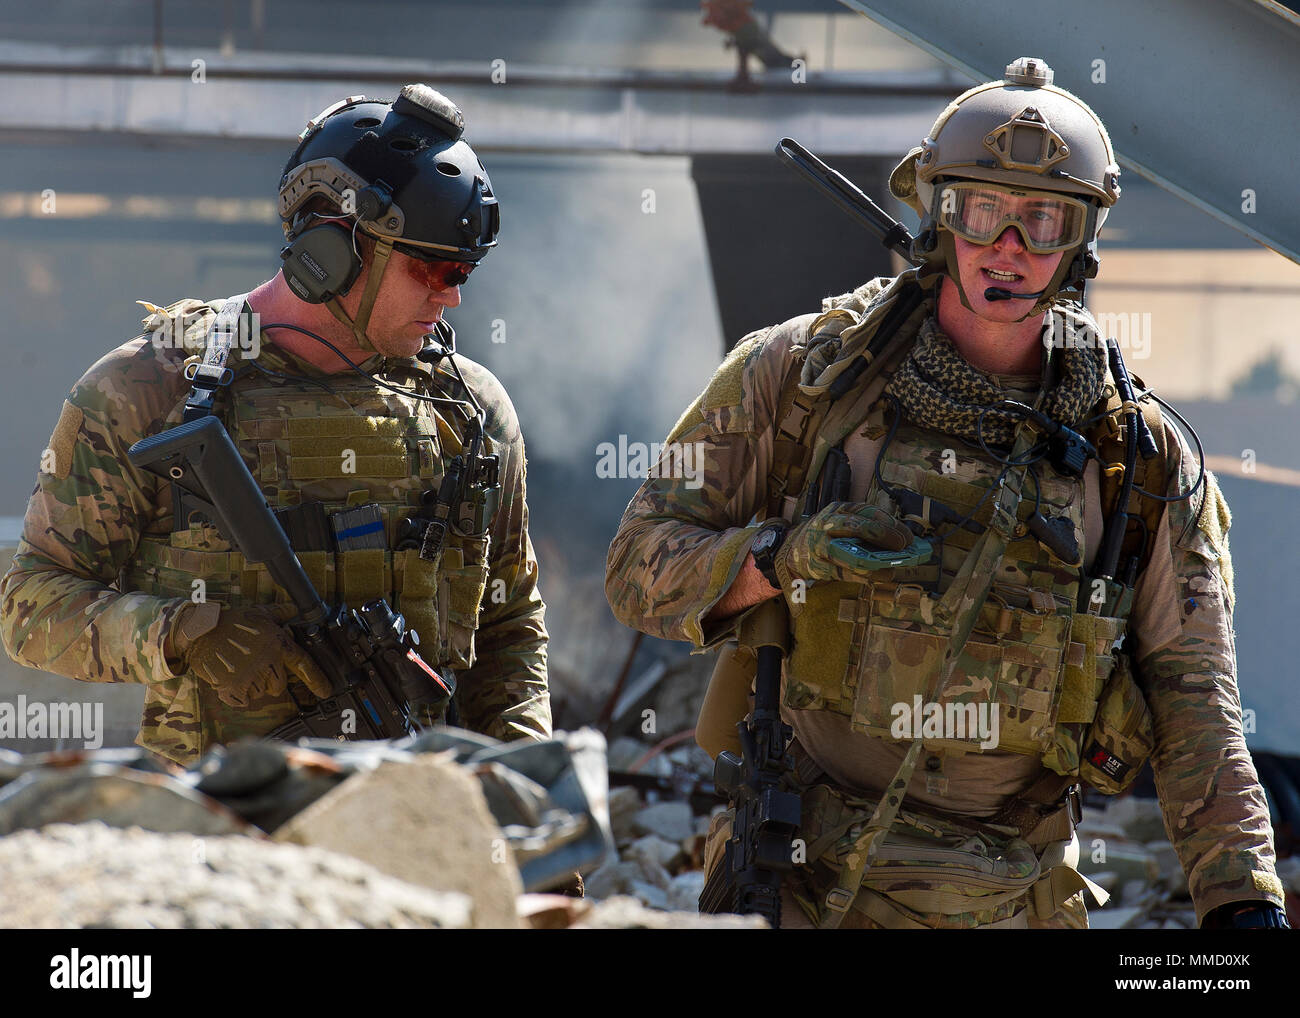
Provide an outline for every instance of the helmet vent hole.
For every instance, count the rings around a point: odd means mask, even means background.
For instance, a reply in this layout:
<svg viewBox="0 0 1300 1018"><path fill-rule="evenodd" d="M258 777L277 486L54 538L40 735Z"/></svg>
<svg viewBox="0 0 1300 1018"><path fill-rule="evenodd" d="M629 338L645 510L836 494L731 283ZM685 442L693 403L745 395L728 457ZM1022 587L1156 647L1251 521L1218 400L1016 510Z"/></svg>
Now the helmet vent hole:
<svg viewBox="0 0 1300 1018"><path fill-rule="evenodd" d="M418 140L411 138L395 138L390 143L390 147L394 150L402 152L413 152L418 150L420 146Z"/></svg>
<svg viewBox="0 0 1300 1018"><path fill-rule="evenodd" d="M364 130L376 127L382 122L378 119L373 117L364 117L355 121L353 126L358 129Z"/></svg>
<svg viewBox="0 0 1300 1018"><path fill-rule="evenodd" d="M460 168L451 162L441 161L436 164L437 171L445 175L454 177L460 175Z"/></svg>

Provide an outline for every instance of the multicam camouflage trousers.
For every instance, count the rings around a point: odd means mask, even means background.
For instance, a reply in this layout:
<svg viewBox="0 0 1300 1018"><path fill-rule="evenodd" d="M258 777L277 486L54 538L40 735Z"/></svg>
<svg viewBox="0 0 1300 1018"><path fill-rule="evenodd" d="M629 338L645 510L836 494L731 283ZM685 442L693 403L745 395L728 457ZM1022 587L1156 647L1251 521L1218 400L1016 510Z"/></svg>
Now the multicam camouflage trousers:
<svg viewBox="0 0 1300 1018"><path fill-rule="evenodd" d="M847 929L994 928L1088 928L1083 881L1074 867L1078 843L1068 823L1061 830L1045 820L1046 830L1063 837L1033 847L1012 829L968 825L902 810L838 925ZM848 796L833 786L818 783L803 791L803 818L796 847L806 858L782 884L782 928L815 928L829 911L829 901L844 903L844 894L834 892L846 859L876 804ZM705 847L706 872L720 861L732 828L729 809L715 816Z"/></svg>
<svg viewBox="0 0 1300 1018"><path fill-rule="evenodd" d="M1026 917L1023 923L1015 922L1006 924L1006 928L1051 929L1088 929L1088 920L1083 891L1066 900L1054 917L1044 920L1040 919L1029 909L1025 910ZM787 885L782 890L782 913L781 928L786 929L815 929L816 927L800 907ZM843 929L875 929L898 928L876 922L855 903L839 927ZM999 928L986 925L973 928Z"/></svg>
<svg viewBox="0 0 1300 1018"><path fill-rule="evenodd" d="M1084 893L1080 891L1069 897L1044 919L1034 905L1032 890L991 909L944 913L934 912L919 912L901 905L886 894L863 885L839 925L841 929L917 929L921 928L1026 929L1088 929L1088 921ZM801 867L782 886L782 929L817 929L806 909L811 902L824 900L825 893L835 882L834 872L821 864L811 867ZM823 892L814 898L819 887Z"/></svg>

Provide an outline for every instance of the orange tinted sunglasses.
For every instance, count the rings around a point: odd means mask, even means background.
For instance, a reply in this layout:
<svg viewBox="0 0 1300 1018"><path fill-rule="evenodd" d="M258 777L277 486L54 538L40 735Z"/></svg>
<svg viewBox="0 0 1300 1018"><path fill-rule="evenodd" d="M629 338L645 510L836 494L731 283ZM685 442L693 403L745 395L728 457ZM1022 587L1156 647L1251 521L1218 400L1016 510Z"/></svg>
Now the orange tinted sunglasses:
<svg viewBox="0 0 1300 1018"><path fill-rule="evenodd" d="M429 259L422 256L412 254L409 250L402 250L409 257L406 265L408 275L429 289L440 291L450 290L465 283L477 264L467 262Z"/></svg>

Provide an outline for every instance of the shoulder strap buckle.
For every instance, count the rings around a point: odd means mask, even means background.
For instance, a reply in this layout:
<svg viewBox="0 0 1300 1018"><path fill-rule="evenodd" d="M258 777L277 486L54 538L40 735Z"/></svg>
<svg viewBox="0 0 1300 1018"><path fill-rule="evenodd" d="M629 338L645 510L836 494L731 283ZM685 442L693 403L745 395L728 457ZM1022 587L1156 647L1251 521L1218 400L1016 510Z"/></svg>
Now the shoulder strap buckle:
<svg viewBox="0 0 1300 1018"><path fill-rule="evenodd" d="M207 389L214 389L218 387L227 386L233 378L233 370L227 366L221 367L211 364L199 362L187 364L184 371L184 377L196 387Z"/></svg>
<svg viewBox="0 0 1300 1018"><path fill-rule="evenodd" d="M225 301L213 321L205 338L205 350L202 360L186 366L184 375L194 385L186 401L183 418L184 424L212 414L217 392L230 384L234 376L233 370L226 365L234 338L238 335L241 317L247 294L241 294Z"/></svg>

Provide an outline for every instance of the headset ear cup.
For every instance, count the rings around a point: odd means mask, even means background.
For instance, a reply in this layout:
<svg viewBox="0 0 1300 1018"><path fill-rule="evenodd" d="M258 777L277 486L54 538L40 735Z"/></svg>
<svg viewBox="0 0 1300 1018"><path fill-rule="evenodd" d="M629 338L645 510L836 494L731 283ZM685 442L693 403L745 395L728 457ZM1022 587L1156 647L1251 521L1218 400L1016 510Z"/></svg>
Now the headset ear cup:
<svg viewBox="0 0 1300 1018"><path fill-rule="evenodd" d="M360 273L361 263L354 249L351 230L334 223L323 223L305 230L281 250L282 272L291 290L305 303L322 304L334 297L346 295Z"/></svg>

